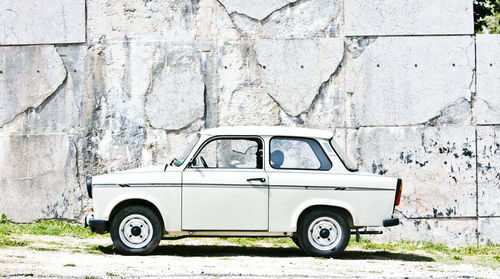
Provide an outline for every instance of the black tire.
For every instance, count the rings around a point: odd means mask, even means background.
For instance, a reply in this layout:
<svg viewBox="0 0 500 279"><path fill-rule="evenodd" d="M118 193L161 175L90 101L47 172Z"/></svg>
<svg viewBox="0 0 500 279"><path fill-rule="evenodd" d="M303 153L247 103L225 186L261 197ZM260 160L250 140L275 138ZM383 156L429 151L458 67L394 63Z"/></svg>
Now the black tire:
<svg viewBox="0 0 500 279"><path fill-rule="evenodd" d="M313 210L300 218L298 225L298 238L301 248L308 254L312 256L329 257L336 257L340 255L347 246L350 238L350 227L345 217L337 211L325 208Z"/></svg>
<svg viewBox="0 0 500 279"><path fill-rule="evenodd" d="M154 251L158 245L162 237L163 231L162 224L159 217L150 208L140 205L136 205L123 208L115 214L110 224L110 234L114 245L118 253L126 255L145 255ZM123 224L123 228L119 227Z"/></svg>
<svg viewBox="0 0 500 279"><path fill-rule="evenodd" d="M291 237L291 238L295 245L299 248L301 248L300 241L299 243L298 237L294 236Z"/></svg>

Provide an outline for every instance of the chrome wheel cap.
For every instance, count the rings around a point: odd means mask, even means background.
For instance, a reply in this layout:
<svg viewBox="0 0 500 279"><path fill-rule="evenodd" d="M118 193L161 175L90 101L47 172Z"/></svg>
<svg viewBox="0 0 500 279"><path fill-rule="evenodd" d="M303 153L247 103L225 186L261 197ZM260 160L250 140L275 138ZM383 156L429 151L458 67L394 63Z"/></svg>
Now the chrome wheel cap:
<svg viewBox="0 0 500 279"><path fill-rule="evenodd" d="M342 233L340 225L337 221L332 218L328 217L321 217L314 220L311 224L308 229L308 237L309 241L314 248L324 251L331 250L338 245L342 237Z"/></svg>
<svg viewBox="0 0 500 279"><path fill-rule="evenodd" d="M144 247L151 241L153 234L153 227L150 221L145 216L138 214L133 214L128 216L120 222L119 232L119 236L122 242L126 245L131 248L140 248Z"/></svg>

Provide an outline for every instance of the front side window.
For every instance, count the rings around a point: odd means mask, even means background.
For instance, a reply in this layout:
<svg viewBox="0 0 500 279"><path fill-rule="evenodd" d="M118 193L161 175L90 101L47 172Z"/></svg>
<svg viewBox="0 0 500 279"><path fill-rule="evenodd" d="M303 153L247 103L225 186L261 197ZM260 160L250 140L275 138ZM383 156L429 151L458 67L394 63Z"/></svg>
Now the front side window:
<svg viewBox="0 0 500 279"><path fill-rule="evenodd" d="M262 168L262 142L258 139L227 139L224 138L212 140L202 148L202 149L196 156L192 162L190 167L197 168Z"/></svg>
<svg viewBox="0 0 500 279"><path fill-rule="evenodd" d="M318 142L316 140L305 138L283 137L272 137L270 144L270 163L273 168L278 169L296 169L319 170L328 170L333 166Z"/></svg>

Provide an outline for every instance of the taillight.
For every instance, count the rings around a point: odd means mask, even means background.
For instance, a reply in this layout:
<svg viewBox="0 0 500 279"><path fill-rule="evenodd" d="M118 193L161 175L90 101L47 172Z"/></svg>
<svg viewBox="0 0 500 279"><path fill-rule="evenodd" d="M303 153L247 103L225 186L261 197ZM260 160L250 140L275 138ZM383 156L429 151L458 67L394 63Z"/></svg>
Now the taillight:
<svg viewBox="0 0 500 279"><path fill-rule="evenodd" d="M403 184L401 179L398 178L397 183L396 193L395 197L395 201L394 206L398 206L400 203L401 196Z"/></svg>

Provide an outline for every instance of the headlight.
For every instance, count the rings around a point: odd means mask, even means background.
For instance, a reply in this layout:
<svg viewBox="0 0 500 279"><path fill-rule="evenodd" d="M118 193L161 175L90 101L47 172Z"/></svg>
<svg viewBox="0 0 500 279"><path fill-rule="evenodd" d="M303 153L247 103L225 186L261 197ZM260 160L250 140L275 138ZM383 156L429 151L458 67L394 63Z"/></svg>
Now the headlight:
<svg viewBox="0 0 500 279"><path fill-rule="evenodd" d="M91 199L92 197L92 177L90 177L86 179L86 183L88 195Z"/></svg>

